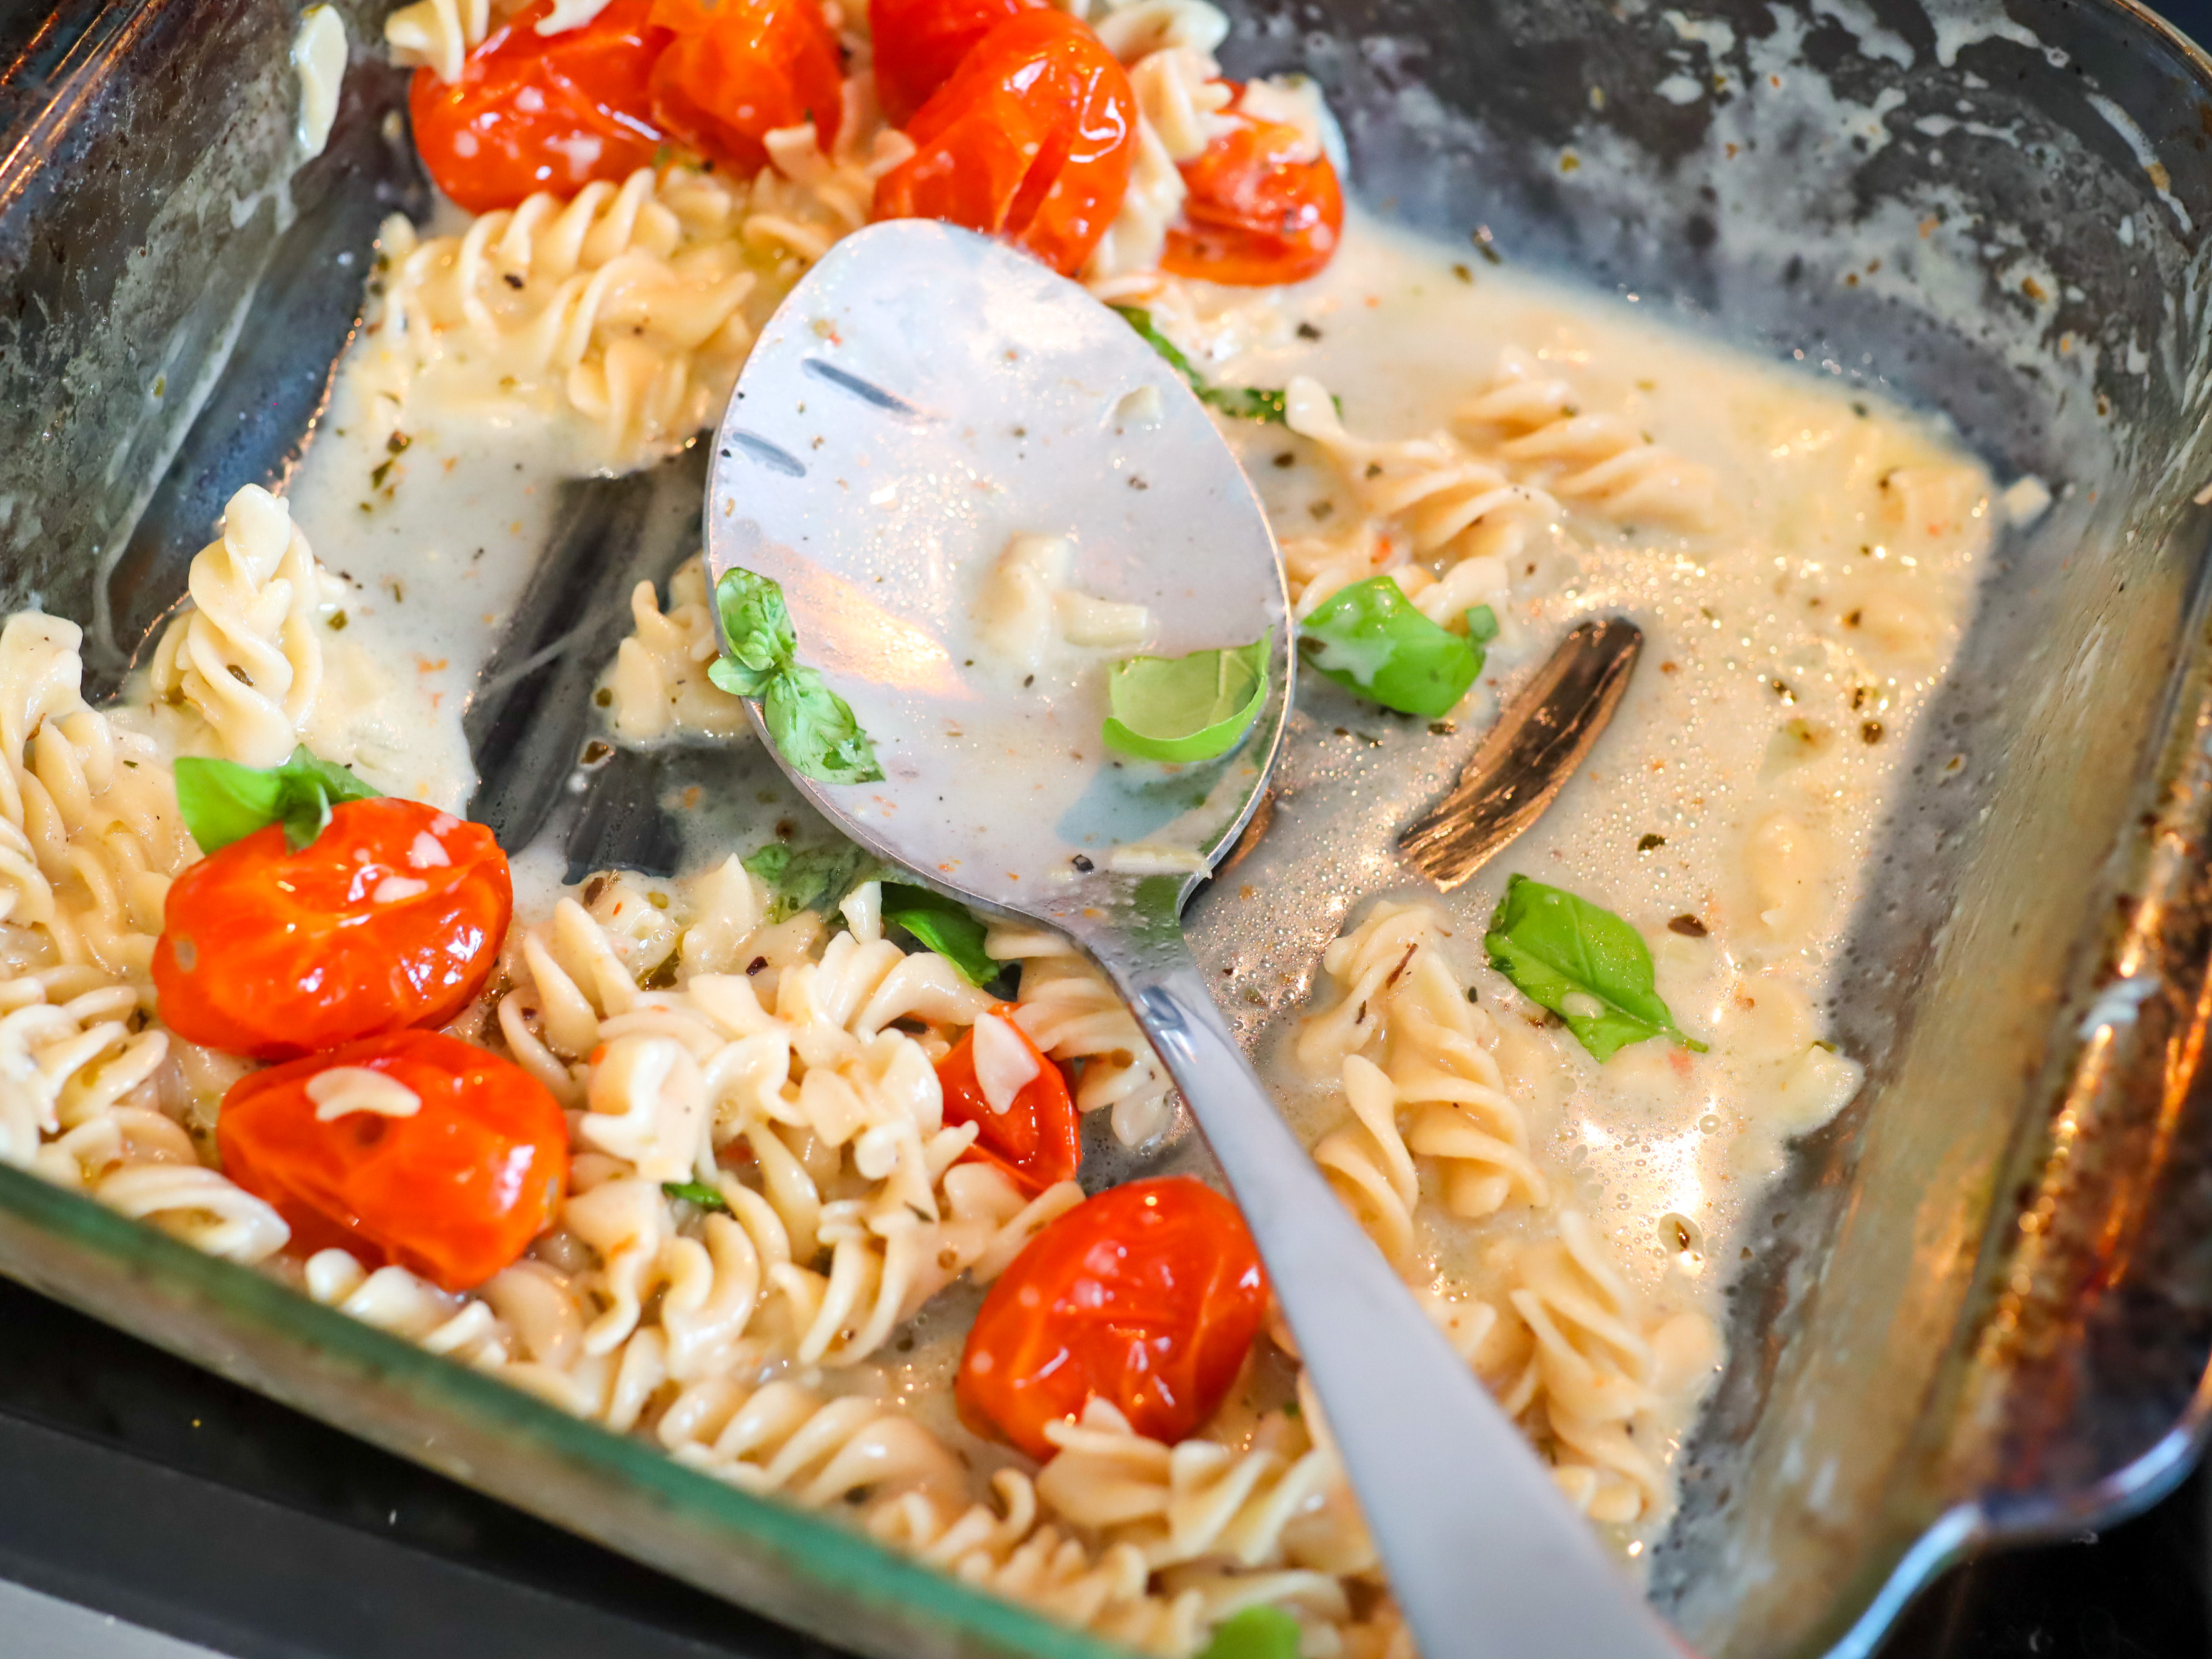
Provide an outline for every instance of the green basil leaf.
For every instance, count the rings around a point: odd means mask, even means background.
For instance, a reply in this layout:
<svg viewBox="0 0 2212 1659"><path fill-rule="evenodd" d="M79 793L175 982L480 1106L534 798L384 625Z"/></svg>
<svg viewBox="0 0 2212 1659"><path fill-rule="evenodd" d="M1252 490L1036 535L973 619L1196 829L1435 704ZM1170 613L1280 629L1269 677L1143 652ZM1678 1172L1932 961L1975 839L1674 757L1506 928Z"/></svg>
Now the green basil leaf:
<svg viewBox="0 0 2212 1659"><path fill-rule="evenodd" d="M1392 577L1383 574L1349 586L1326 599L1301 625L1300 649L1307 662L1324 676L1386 708L1431 719L1446 714L1458 703L1480 672L1483 659L1477 647L1427 618L1404 594Z"/></svg>
<svg viewBox="0 0 2212 1659"><path fill-rule="evenodd" d="M1485 603L1466 611L1465 617L1469 640L1478 646L1484 645L1496 637L1500 630L1500 625L1492 607Z"/></svg>
<svg viewBox="0 0 2212 1659"><path fill-rule="evenodd" d="M732 695L759 698L769 737L795 770L820 781L850 784L878 781L884 777L869 740L848 703L831 690L818 672L795 662L795 633L778 583L748 570L733 568L720 578L715 591L726 649L708 668L709 681Z"/></svg>
<svg viewBox="0 0 2212 1659"><path fill-rule="evenodd" d="M1267 695L1267 663L1272 633L1243 647L1197 652L1180 658L1133 657L1112 665L1109 678L1109 717L1103 722L1103 737L1109 747L1131 757L1167 763L1188 763L1212 758L1233 748L1257 717Z"/></svg>
<svg viewBox="0 0 2212 1659"><path fill-rule="evenodd" d="M879 781L884 777L868 738L849 704L830 688L817 670L792 665L770 678L761 703L769 735L791 764L804 775L826 782L850 784Z"/></svg>
<svg viewBox="0 0 2212 1659"><path fill-rule="evenodd" d="M988 956L984 948L987 926L960 903L923 886L887 882L882 886L882 916L884 922L902 928L926 948L951 962L971 983L982 987L999 976L1005 965Z"/></svg>
<svg viewBox="0 0 2212 1659"><path fill-rule="evenodd" d="M1215 387L1205 380L1189 362L1185 355L1153 325L1149 311L1139 307L1117 306L1111 307L1182 378L1201 401L1235 417L1281 424L1286 422L1286 395L1281 389Z"/></svg>
<svg viewBox="0 0 2212 1659"><path fill-rule="evenodd" d="M689 1202L705 1209L727 1212L730 1206L718 1189L706 1182L663 1182L663 1192L672 1198Z"/></svg>
<svg viewBox="0 0 2212 1659"><path fill-rule="evenodd" d="M811 910L830 919L853 889L878 872L872 856L851 842L841 842L796 850L780 842L767 845L743 860L744 866L769 887L769 921L780 922L802 911Z"/></svg>
<svg viewBox="0 0 2212 1659"><path fill-rule="evenodd" d="M1578 1041L1601 1063L1623 1047L1662 1034L1697 1053L1707 1047L1683 1035L1656 988L1653 960L1642 936L1623 919L1572 894L1516 874L1511 878L1484 940L1492 964L1530 999L1562 1017Z"/></svg>
<svg viewBox="0 0 2212 1659"><path fill-rule="evenodd" d="M1297 1659L1300 1648L1300 1626L1296 1618L1280 1607L1261 1605L1245 1607L1217 1626L1200 1659Z"/></svg>
<svg viewBox="0 0 2212 1659"><path fill-rule="evenodd" d="M708 670L713 683L735 696L753 696L763 695L772 677L792 665L796 647L795 634L778 583L748 570L732 568L716 583L715 594L726 644L725 653Z"/></svg>
<svg viewBox="0 0 2212 1659"><path fill-rule="evenodd" d="M258 769L219 758L183 757L174 763L173 773L179 805L188 830L206 855L274 823L283 824L289 848L296 853L310 844L328 823L332 806L349 801L379 798L380 793L345 768L319 758L302 745L282 766Z"/></svg>

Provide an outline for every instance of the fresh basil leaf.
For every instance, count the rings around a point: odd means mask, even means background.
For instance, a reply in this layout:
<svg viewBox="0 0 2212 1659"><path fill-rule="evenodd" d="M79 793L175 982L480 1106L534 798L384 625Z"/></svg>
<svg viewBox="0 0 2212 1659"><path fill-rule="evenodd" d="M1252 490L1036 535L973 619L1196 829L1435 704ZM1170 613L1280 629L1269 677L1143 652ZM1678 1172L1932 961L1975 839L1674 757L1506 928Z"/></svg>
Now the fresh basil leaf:
<svg viewBox="0 0 2212 1659"><path fill-rule="evenodd" d="M741 697L763 695L772 677L792 665L796 647L795 633L778 583L744 568L731 568L716 583L715 593L726 646L725 653L709 667L709 679L722 689Z"/></svg>
<svg viewBox="0 0 2212 1659"><path fill-rule="evenodd" d="M848 784L879 781L884 776L872 745L849 704L833 691L815 669L793 665L771 678L761 703L769 734L788 762L803 775L826 782Z"/></svg>
<svg viewBox="0 0 2212 1659"><path fill-rule="evenodd" d="M187 829L204 854L210 854L272 823L283 823L289 848L295 853L310 844L328 823L332 806L349 801L380 798L380 793L343 767L319 758L302 744L282 766L258 769L227 760L187 757L174 763L173 774L179 805Z"/></svg>
<svg viewBox="0 0 2212 1659"><path fill-rule="evenodd" d="M1484 940L1492 964L1530 999L1562 1017L1573 1034L1595 1059L1603 1063L1621 1048L1662 1034L1697 1053L1707 1046L1683 1035L1656 988L1652 957L1640 934L1623 919L1572 894L1516 874L1511 878Z"/></svg>
<svg viewBox="0 0 2212 1659"><path fill-rule="evenodd" d="M735 696L758 698L770 738L794 770L821 781L848 784L878 781L884 777L869 740L848 703L831 690L818 672L797 663L795 633L778 583L748 570L732 568L718 580L715 592L726 649L708 669L710 682Z"/></svg>
<svg viewBox="0 0 2212 1659"><path fill-rule="evenodd" d="M877 873L878 868L872 856L854 843L841 842L796 850L778 842L764 847L743 860L744 867L761 879L769 889L769 921L780 922L802 911L811 910L830 918L853 889Z"/></svg>
<svg viewBox="0 0 2212 1659"><path fill-rule="evenodd" d="M1255 720L1267 696L1267 663L1272 633L1243 647L1196 652L1181 658L1133 657L1112 665L1109 678L1109 717L1103 722L1103 737L1109 746L1131 757L1167 763L1188 763L1212 758L1232 749Z"/></svg>
<svg viewBox="0 0 2212 1659"><path fill-rule="evenodd" d="M884 922L902 928L926 948L951 961L971 983L982 987L998 977L1005 967L984 951L987 927L964 906L927 888L907 884L885 882L882 888L882 916Z"/></svg>
<svg viewBox="0 0 2212 1659"><path fill-rule="evenodd" d="M1217 1626L1200 1659L1297 1659L1300 1648L1300 1626L1296 1618L1280 1607L1261 1605L1245 1607Z"/></svg>
<svg viewBox="0 0 2212 1659"><path fill-rule="evenodd" d="M663 1182L663 1192L672 1198L691 1203L704 1209L727 1212L730 1206L718 1189L706 1183L695 1182Z"/></svg>
<svg viewBox="0 0 2212 1659"><path fill-rule="evenodd" d="M1465 617L1469 640L1478 646L1485 645L1496 637L1500 630L1500 624L1492 606L1485 603L1466 611Z"/></svg>
<svg viewBox="0 0 2212 1659"><path fill-rule="evenodd" d="M1189 362L1186 356L1153 325L1149 311L1140 307L1117 306L1112 307L1182 378L1201 401L1235 417L1281 424L1286 422L1286 395L1281 389L1216 387L1206 381Z"/></svg>
<svg viewBox="0 0 2212 1659"><path fill-rule="evenodd" d="M1391 575L1381 574L1347 586L1324 601L1301 625L1300 651L1307 661L1327 678L1389 708L1431 719L1448 714L1460 701L1481 669L1482 653L1467 641L1432 622L1407 599Z"/></svg>

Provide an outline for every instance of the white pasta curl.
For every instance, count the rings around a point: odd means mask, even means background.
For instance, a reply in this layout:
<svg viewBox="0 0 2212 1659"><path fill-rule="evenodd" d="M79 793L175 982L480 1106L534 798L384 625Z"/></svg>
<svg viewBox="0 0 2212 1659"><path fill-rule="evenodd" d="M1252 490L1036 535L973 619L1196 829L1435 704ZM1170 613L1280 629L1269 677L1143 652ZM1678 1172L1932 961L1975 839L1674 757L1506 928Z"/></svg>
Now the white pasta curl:
<svg viewBox="0 0 2212 1659"><path fill-rule="evenodd" d="M1287 424L1323 450L1361 513L1346 532L1332 538L1291 538L1283 550L1299 614L1307 615L1342 586L1387 571L1424 612L1444 626L1458 626L1466 602L1503 604L1508 562L1532 530L1556 520L1559 505L1547 492L1515 480L1494 461L1478 455L1448 433L1404 440L1364 440L1349 432L1325 388L1309 376L1292 376L1285 387Z"/></svg>
<svg viewBox="0 0 2212 1659"><path fill-rule="evenodd" d="M1470 1001L1441 950L1442 919L1426 906L1381 902L1325 951L1322 962L1334 995L1298 1032L1292 1054L1307 1075L1341 1083L1352 1120L1320 1139L1314 1157L1412 1287L1425 1311L1547 1457L1562 1487L1594 1519L1628 1524L1651 1516L1666 1500L1659 1412L1688 1389L1711 1352L1710 1326L1694 1312L1663 1318L1644 1306L1587 1221L1572 1208L1553 1208L1556 1190L1531 1155L1528 1122L1493 1053L1497 1035L1487 1013ZM1484 1221L1510 1211L1527 1218L1517 1236L1494 1244L1475 1292L1438 1282L1424 1258L1420 1215L1431 1203L1464 1222Z"/></svg>
<svg viewBox="0 0 2212 1659"><path fill-rule="evenodd" d="M1413 1212L1419 1196L1414 1157L1428 1159L1437 1171L1447 1210L1468 1219L1491 1215L1510 1202L1541 1208L1550 1200L1547 1184L1531 1158L1526 1115L1507 1091L1498 1064L1485 1042L1490 1018L1468 1000L1437 944L1437 918L1424 906L1383 903L1327 950L1322 961L1339 995L1333 1006L1310 1020L1297 1042L1297 1059L1312 1073L1337 1065L1354 1121L1322 1139L1314 1153L1391 1259L1403 1269L1411 1264L1415 1244ZM1410 1113L1411 1124L1401 1128L1399 1113Z"/></svg>
<svg viewBox="0 0 2212 1659"><path fill-rule="evenodd" d="M1366 1571L1376 1559L1333 1446L1314 1443L1279 1419L1281 1448L1257 1444L1243 1452L1200 1437L1171 1446L1138 1434L1112 1403L1094 1398L1076 1423L1049 1423L1044 1432L1059 1451L1037 1477L1038 1495L1058 1516L1113 1543L1135 1544L1152 1570L1210 1559L1247 1571L1289 1565L1340 1576Z"/></svg>
<svg viewBox="0 0 2212 1659"><path fill-rule="evenodd" d="M248 1264L263 1261L285 1245L290 1230L272 1207L203 1165L191 1133L163 1108L170 1038L137 1018L137 994L129 984L104 981L97 969L52 968L0 984L0 1164L25 1167L58 1186L88 1194L126 1215L146 1220L210 1254Z"/></svg>
<svg viewBox="0 0 2212 1659"><path fill-rule="evenodd" d="M1041 1051L1059 1061L1079 1066L1074 1094L1080 1111L1108 1110L1115 1135L1124 1146L1140 1146L1171 1125L1175 1110L1168 1075L1126 1006L1100 971L1061 935L1041 930L999 927L989 932L986 951L996 960L1022 962L1016 1021Z"/></svg>
<svg viewBox="0 0 2212 1659"><path fill-rule="evenodd" d="M385 35L392 62L402 67L429 67L440 81L449 83L459 80L467 53L488 38L495 17L521 9L511 0L502 0L495 9L489 0L415 0L393 10L386 21ZM535 24L534 33L547 37L579 27L595 19L609 0L554 0L548 15Z"/></svg>
<svg viewBox="0 0 2212 1659"><path fill-rule="evenodd" d="M1581 503L1619 521L1658 521L1695 530L1711 526L1718 501L1714 473L1662 445L1625 415L1585 410L1569 380L1544 374L1544 366L1522 349L1507 348L1492 386L1459 409L1454 419L1463 432L1486 439L1502 434L1493 452L1524 481L1540 486L1561 501Z"/></svg>
<svg viewBox="0 0 2212 1659"><path fill-rule="evenodd" d="M1695 1313L1656 1321L1641 1308L1596 1232L1579 1212L1560 1211L1552 1236L1516 1253L1506 1298L1518 1328L1503 1340L1525 1354L1516 1374L1499 1375L1485 1366L1502 1404L1547 1448L1559 1486L1594 1520L1627 1524L1656 1511L1667 1498L1660 1438L1651 1417L1668 1387L1680 1385L1669 1360L1684 1352L1702 1354L1711 1340L1703 1318Z"/></svg>
<svg viewBox="0 0 2212 1659"><path fill-rule="evenodd" d="M109 975L145 986L169 878L193 854L176 808L173 781L159 745L86 706L82 696L81 629L65 620L27 611L10 617L0 630L0 916L22 948L14 954L24 967L58 962L95 966Z"/></svg>
<svg viewBox="0 0 2212 1659"><path fill-rule="evenodd" d="M866 1522L872 1536L969 1584L987 1589L1075 1627L1090 1630L1142 1653L1176 1659L1201 1647L1206 1628L1204 1595L1195 1589L1170 1595L1154 1594L1142 1551L1126 1544L1096 1550L1046 1520L1032 1482L1018 1470L1004 1469L993 1477L990 1498L961 1505L920 1491L894 1497L872 1507Z"/></svg>
<svg viewBox="0 0 2212 1659"><path fill-rule="evenodd" d="M715 686L707 671L720 654L720 642L701 558L686 560L669 580L669 605L660 608L653 584L641 581L631 596L634 631L622 641L605 683L614 737L627 746L673 739L726 740L746 729L744 700Z"/></svg>
<svg viewBox="0 0 2212 1659"><path fill-rule="evenodd" d="M401 67L429 67L441 82L450 83L459 80L468 52L484 40L490 30L489 0L415 0L390 12L385 25L385 36L392 62Z"/></svg>
<svg viewBox="0 0 2212 1659"><path fill-rule="evenodd" d="M290 757L313 714L324 674L319 620L331 599L330 585L282 499L249 484L229 498L219 538L194 557L190 572L191 609L165 630L150 664L149 689L157 698L193 709L204 724L210 745L219 757L255 767L274 767Z"/></svg>

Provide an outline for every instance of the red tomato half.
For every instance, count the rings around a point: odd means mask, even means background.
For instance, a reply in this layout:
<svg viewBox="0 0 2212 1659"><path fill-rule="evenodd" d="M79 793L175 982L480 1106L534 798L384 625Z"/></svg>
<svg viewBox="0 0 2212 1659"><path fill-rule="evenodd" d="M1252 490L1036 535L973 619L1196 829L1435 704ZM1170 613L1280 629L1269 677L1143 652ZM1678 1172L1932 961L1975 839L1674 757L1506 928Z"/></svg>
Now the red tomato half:
<svg viewBox="0 0 2212 1659"><path fill-rule="evenodd" d="M1129 1183L1089 1200L1049 1225L994 1284L969 1334L955 1386L961 1419L975 1432L997 1436L1042 1460L1054 1454L1044 1425L1076 1418L1091 1398L1103 1397L1120 1409L1139 1433L1171 1444L1188 1437L1214 1412L1230 1389L1264 1319L1267 1291L1256 1249L1234 1204L1194 1179L1176 1177Z"/></svg>
<svg viewBox="0 0 2212 1659"><path fill-rule="evenodd" d="M653 120L668 134L732 171L749 177L766 164L765 134L811 121L825 151L836 139L842 117L842 52L817 0L653 0L652 22L673 34L651 73Z"/></svg>
<svg viewBox="0 0 2212 1659"><path fill-rule="evenodd" d="M906 128L918 152L878 181L874 218L922 217L944 221L1002 237L1068 276L1076 272L1118 213L1133 165L1138 110L1127 75L1088 26L1056 9L1034 9L1000 22L968 52L954 76L933 94Z"/></svg>
<svg viewBox="0 0 2212 1659"><path fill-rule="evenodd" d="M938 1063L936 1069L944 1094L944 1116L946 1125L978 1124L980 1136L965 1156L994 1164L1033 1196L1056 1182L1073 1178L1080 1163L1080 1134L1077 1111L1064 1076L1056 1064L1036 1048L1012 1018L1016 1006L1000 1003L989 1010L1017 1035L1039 1067L1036 1076L1018 1091L1004 1112L993 1112L976 1077L972 1027Z"/></svg>
<svg viewBox="0 0 2212 1659"><path fill-rule="evenodd" d="M515 205L537 191L567 198L592 180L618 181L653 161L663 135L653 118L648 78L668 34L649 23L653 0L612 0L590 23L554 35L540 36L535 25L551 11L552 0L538 0L496 28L470 54L459 81L443 84L428 67L416 71L409 106L416 146L434 181L459 204L474 214Z"/></svg>
<svg viewBox="0 0 2212 1659"><path fill-rule="evenodd" d="M1231 112L1235 125L1215 138L1200 155L1181 167L1188 191L1182 208L1183 222L1170 228L1161 266L1170 273L1234 285L1271 285L1296 282L1316 275L1329 263L1340 238L1345 205L1337 173L1326 155L1304 155L1309 143L1297 128Z"/></svg>
<svg viewBox="0 0 2212 1659"><path fill-rule="evenodd" d="M869 0L877 93L884 117L892 125L902 127L957 69L969 50L999 23L1023 11L1040 8L1047 0Z"/></svg>
<svg viewBox="0 0 2212 1659"><path fill-rule="evenodd" d="M295 1246L310 1251L336 1244L377 1266L393 1261L452 1291L473 1288L515 1260L553 1215L567 1182L567 1121L552 1095L520 1067L476 1046L436 1033L410 1030L251 1074L230 1089L221 1107L216 1135L226 1175L276 1208L293 1229ZM420 1103L410 1115L361 1109L325 1118L325 1107L343 1105L343 1091L314 1091L313 1080L341 1066L372 1071L404 1087Z"/></svg>
<svg viewBox="0 0 2212 1659"><path fill-rule="evenodd" d="M447 1023L475 997L491 971L512 915L512 885L507 861L488 830L418 802L388 798L340 804L317 840L294 854L280 826L270 825L186 867L169 888L153 969L161 1021L190 1041L261 1059L288 1059L393 1030Z"/></svg>

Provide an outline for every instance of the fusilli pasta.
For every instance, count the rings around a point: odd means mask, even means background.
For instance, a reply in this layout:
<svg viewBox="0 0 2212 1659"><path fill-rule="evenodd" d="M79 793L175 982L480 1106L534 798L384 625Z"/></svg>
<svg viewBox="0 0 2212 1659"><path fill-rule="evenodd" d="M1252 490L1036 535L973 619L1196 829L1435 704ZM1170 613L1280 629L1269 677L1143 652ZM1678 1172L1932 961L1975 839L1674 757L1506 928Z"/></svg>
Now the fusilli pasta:
<svg viewBox="0 0 2212 1659"><path fill-rule="evenodd" d="M1040 1050L1062 1063L1080 1066L1075 1092L1079 1111L1107 1110L1115 1134L1124 1146L1139 1146L1164 1132L1174 1121L1172 1085L1135 1020L1109 982L1063 936L1041 930L998 927L988 935L985 950L994 959L1022 963L1016 1020Z"/></svg>
<svg viewBox="0 0 2212 1659"><path fill-rule="evenodd" d="M284 501L250 484L234 494L226 507L221 535L193 559L189 577L191 608L164 632L149 666L149 688L157 699L193 710L204 724L208 745L220 757L254 767L275 766L289 757L313 714L324 673L319 621L331 602L331 580L321 571Z"/></svg>
<svg viewBox="0 0 2212 1659"><path fill-rule="evenodd" d="M634 632L623 640L605 683L610 720L617 740L630 746L688 738L725 740L745 730L746 719L743 700L712 684L706 671L720 653L720 643L702 560L687 560L670 578L668 607L663 611L651 582L640 582L631 597Z"/></svg>
<svg viewBox="0 0 2212 1659"><path fill-rule="evenodd" d="M1660 1352L1687 1354L1709 1338L1699 1315L1662 1320L1643 1308L1589 1224L1573 1209L1553 1209L1553 1187L1533 1158L1527 1115L1512 1097L1494 1053L1490 1016L1470 1000L1441 951L1437 916L1424 906L1382 902L1323 953L1334 1000L1306 1020L1293 1052L1308 1073L1340 1080L1352 1121L1320 1138L1313 1153L1439 1327L1548 1456L1564 1490L1595 1520L1628 1523L1649 1515L1666 1500L1654 1415L1671 1391L1685 1387L1694 1364L1668 1364ZM1535 1242L1501 1246L1503 1269L1474 1296L1445 1291L1424 1265L1422 1169L1434 1170L1436 1199L1448 1215L1476 1222L1512 1208L1530 1218Z"/></svg>
<svg viewBox="0 0 2212 1659"><path fill-rule="evenodd" d="M1494 452L1519 477L1563 501L1583 504L1616 521L1659 521L1693 530L1711 524L1718 499L1711 470L1690 461L1656 442L1625 415L1584 410L1569 380L1544 374L1541 364L1522 350L1508 348L1491 387L1461 408L1454 418L1462 432L1484 436L1502 433Z"/></svg>

